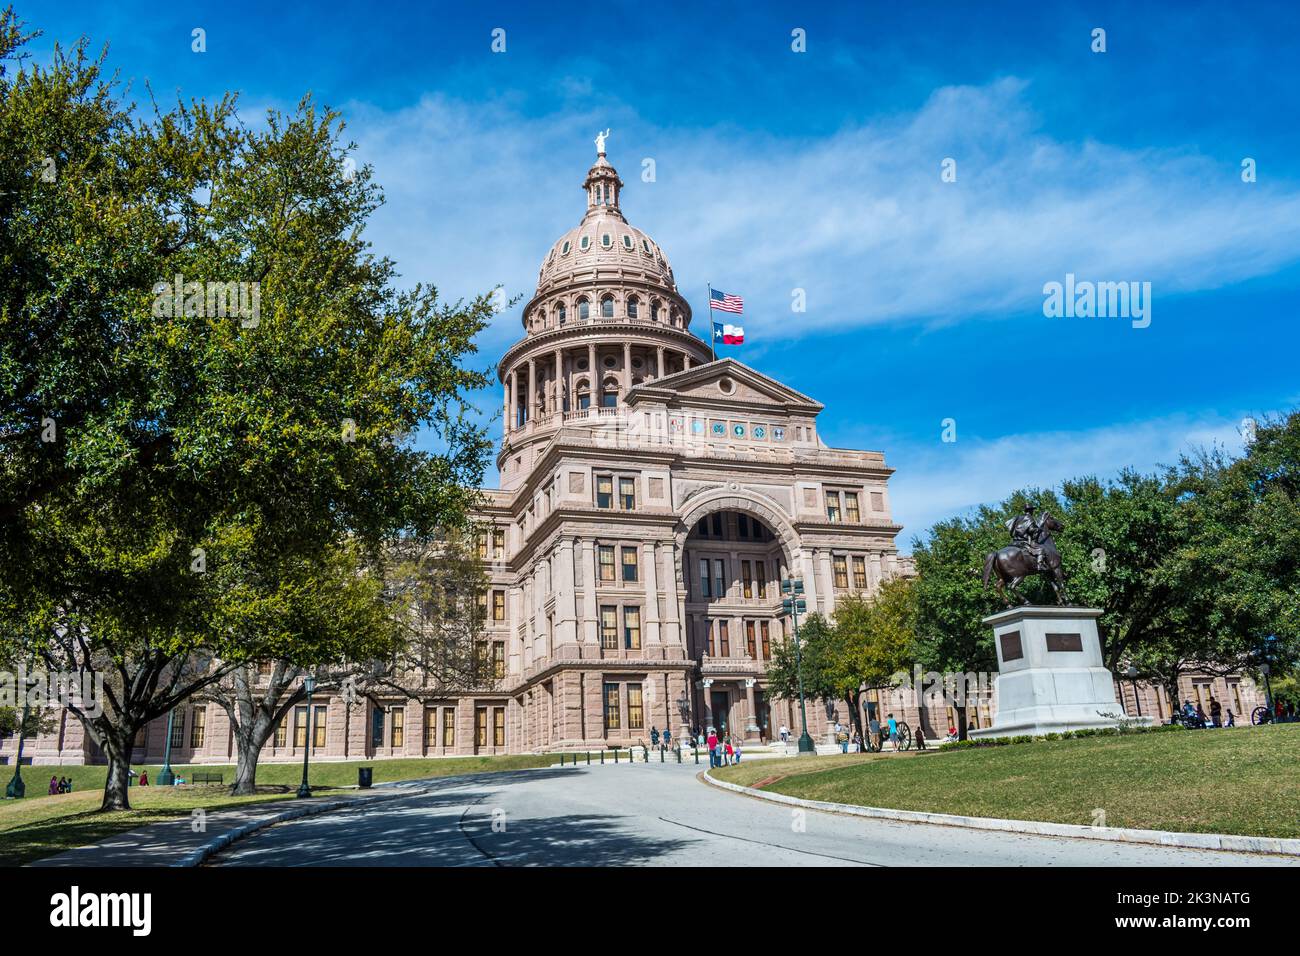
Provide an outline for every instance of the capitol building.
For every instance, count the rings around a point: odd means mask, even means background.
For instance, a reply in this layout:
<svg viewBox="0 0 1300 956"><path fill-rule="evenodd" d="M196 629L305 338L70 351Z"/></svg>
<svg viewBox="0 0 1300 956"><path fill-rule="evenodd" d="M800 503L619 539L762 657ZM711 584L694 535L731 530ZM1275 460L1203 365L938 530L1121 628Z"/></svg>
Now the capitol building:
<svg viewBox="0 0 1300 956"><path fill-rule="evenodd" d="M829 615L846 594L872 594L884 579L913 573L910 558L899 555L890 507L890 470L881 451L829 448L819 433L820 402L733 358L720 358L691 330L693 315L661 245L626 220L622 181L602 150L581 184L586 203L580 220L544 253L535 292L522 311L522 335L499 360L503 429L497 460L501 487L484 490L478 548L489 578L484 606L490 681L481 688L411 697L355 698L321 692L287 716L263 751L266 761L301 760L309 735L312 758L332 760L600 749L648 742L652 731L711 727L751 742L774 739L782 725L799 734L798 704L773 698L764 675L775 645L791 638L792 621L782 608L781 580L801 579L808 612ZM169 738L166 717L153 721L137 738L133 763L160 763L168 741L173 763L232 763L235 752L227 716L218 704L193 701L175 711ZM25 756L35 763L103 762L76 719L64 711L55 730L29 741ZM940 740L956 716L941 701L917 703L893 692L871 692L871 702ZM1256 700L1250 680L1188 676L1188 698L1206 702L1212 693L1242 715ZM808 700L808 730L825 742L836 722L851 725L843 702ZM1169 704L1158 689L1145 687L1139 711L1165 718ZM988 727L996 701L982 700L967 712L972 727ZM13 738L0 739L0 763L12 760ZM1127 709L1132 689L1117 686Z"/></svg>

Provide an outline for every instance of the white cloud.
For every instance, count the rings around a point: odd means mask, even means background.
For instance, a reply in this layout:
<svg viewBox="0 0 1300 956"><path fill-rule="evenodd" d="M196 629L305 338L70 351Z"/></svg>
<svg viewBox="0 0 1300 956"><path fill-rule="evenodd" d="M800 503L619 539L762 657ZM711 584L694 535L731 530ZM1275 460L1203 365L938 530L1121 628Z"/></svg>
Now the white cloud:
<svg viewBox="0 0 1300 956"><path fill-rule="evenodd" d="M390 200L371 232L380 250L396 257L408 279L431 280L454 296L487 290L501 281L509 293L531 294L540 261L556 237L579 220L584 203L578 184L594 156L593 133L611 125L610 156L628 183L623 204L628 217L665 245L684 293L698 306L706 280L747 297L746 328L768 340L798 335L801 330L920 319L944 321L1040 309L1043 283L1073 272L1080 278L1152 281L1158 322L1161 298L1268 274L1300 257L1300 192L1291 185L1242 184L1236 161L1179 150L1129 150L1091 141L1060 142L1039 132L1025 83L1007 78L983 87L943 87L914 113L847 127L831 137L808 141L719 126L708 130L659 129L619 106L594 115L570 112L537 118L522 117L506 102L473 106L435 95L394 114L355 104L346 110L364 162L372 162ZM502 318L483 344L490 354L519 335L518 308ZM807 289L809 311L789 322L793 287ZM957 183L940 182L940 162L949 155L957 160ZM641 159L656 158L658 182L640 182Z"/></svg>

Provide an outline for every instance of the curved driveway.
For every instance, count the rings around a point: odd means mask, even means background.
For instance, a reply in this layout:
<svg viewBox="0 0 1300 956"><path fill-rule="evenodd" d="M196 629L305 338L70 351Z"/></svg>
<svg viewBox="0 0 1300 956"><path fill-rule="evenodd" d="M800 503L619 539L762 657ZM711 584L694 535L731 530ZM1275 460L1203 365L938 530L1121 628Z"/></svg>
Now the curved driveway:
<svg viewBox="0 0 1300 956"><path fill-rule="evenodd" d="M624 764L505 772L401 784L411 795L282 824L247 837L213 859L213 865L418 866L654 865L707 866L1080 865L1084 866L1297 864L1295 859L981 831L922 824L905 824L797 810L715 789L695 779L694 764Z"/></svg>

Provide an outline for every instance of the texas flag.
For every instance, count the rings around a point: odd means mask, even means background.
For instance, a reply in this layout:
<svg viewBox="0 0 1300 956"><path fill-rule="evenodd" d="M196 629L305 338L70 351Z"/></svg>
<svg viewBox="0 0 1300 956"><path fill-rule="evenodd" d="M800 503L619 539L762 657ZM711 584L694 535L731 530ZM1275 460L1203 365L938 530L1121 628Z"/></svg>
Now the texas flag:
<svg viewBox="0 0 1300 956"><path fill-rule="evenodd" d="M715 344L732 345L744 344L744 330L742 326L714 322L713 327L713 339Z"/></svg>

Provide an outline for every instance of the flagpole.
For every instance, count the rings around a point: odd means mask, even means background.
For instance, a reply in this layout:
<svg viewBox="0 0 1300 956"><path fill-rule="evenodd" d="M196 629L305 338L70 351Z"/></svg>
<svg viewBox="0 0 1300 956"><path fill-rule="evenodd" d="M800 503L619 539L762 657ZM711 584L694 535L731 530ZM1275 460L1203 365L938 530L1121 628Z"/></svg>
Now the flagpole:
<svg viewBox="0 0 1300 956"><path fill-rule="evenodd" d="M712 317L713 312L711 294L711 281L707 286L708 292L706 301L708 305L708 315L710 326L710 337L711 361L716 361L716 354L715 343L716 337Z"/></svg>

